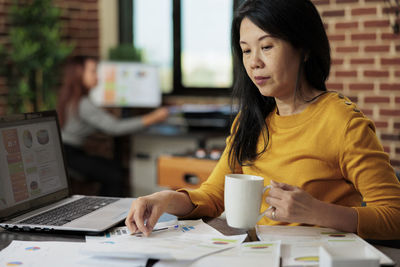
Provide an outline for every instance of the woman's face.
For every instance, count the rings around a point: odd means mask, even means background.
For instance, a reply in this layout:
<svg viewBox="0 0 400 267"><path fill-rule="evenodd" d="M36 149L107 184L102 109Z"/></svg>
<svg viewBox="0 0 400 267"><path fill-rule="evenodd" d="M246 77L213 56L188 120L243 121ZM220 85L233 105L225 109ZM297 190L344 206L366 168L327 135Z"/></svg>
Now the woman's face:
<svg viewBox="0 0 400 267"><path fill-rule="evenodd" d="M91 89L97 86L98 82L97 71L97 62L94 60L90 59L85 61L84 67L82 79L83 79L83 85L90 90Z"/></svg>
<svg viewBox="0 0 400 267"><path fill-rule="evenodd" d="M257 26L247 18L243 18L240 28L240 44L243 55L243 63L247 73L250 78L257 87L262 95L282 99L293 98L300 58L300 52L289 43L280 39L272 37Z"/></svg>

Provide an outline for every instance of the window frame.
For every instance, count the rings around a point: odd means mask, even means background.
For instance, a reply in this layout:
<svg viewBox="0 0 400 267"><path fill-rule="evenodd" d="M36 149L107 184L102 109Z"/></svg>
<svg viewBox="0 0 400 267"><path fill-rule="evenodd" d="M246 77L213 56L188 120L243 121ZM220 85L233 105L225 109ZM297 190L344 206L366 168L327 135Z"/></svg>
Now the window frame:
<svg viewBox="0 0 400 267"><path fill-rule="evenodd" d="M169 93L163 93L163 95L172 96L229 96L232 91L232 87L226 87L222 88L218 87L187 87L182 84L182 64L181 53L182 49L181 14L181 0L169 0L173 2L172 8L173 38L173 60L172 69L173 77L172 91ZM119 36L119 43L129 43L133 45L133 41L135 37L133 31L134 27L133 26L134 23L133 14L134 5L133 0L119 0ZM233 11L236 10L237 6L245 0L233 0ZM123 11L130 6L131 13ZM234 74L232 68L232 76L234 81ZM130 37L128 31L132 32Z"/></svg>

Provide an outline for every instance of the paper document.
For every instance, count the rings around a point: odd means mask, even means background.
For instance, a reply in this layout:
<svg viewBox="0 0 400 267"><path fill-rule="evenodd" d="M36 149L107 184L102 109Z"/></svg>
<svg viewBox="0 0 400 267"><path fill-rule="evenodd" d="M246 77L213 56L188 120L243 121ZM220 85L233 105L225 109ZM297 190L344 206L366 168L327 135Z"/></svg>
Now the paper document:
<svg viewBox="0 0 400 267"><path fill-rule="evenodd" d="M131 235L127 227L114 227L100 235L92 236L86 236L86 241L101 241L99 242L105 241L109 241L115 237L127 235ZM174 228L179 226L178 219L175 215L167 214L169 213L164 213L158 220L153 230L158 230L163 229Z"/></svg>
<svg viewBox="0 0 400 267"><path fill-rule="evenodd" d="M219 236L190 234L190 233L180 235L176 232L175 236L165 236L164 233L154 234L149 237L144 237L130 236L122 242L105 242L105 244L93 243L89 243L83 248L83 252L88 255L123 258L149 258L158 259L181 260L194 260L203 256L234 247L241 243L246 237L246 235L232 236L227 236L223 237Z"/></svg>
<svg viewBox="0 0 400 267"><path fill-rule="evenodd" d="M68 267L72 266L77 267L98 266L107 267L123 266L138 267L142 267L146 266L147 259L130 259L129 261L125 259L96 257L81 254L80 252L86 244L81 242L50 242L16 241L12 241L11 244L0 252L0 266L19 266L40 267L47 266Z"/></svg>
<svg viewBox="0 0 400 267"><path fill-rule="evenodd" d="M255 242L247 242L233 248L201 258L195 261L172 261L162 260L156 263L153 267L205 267L203 266L212 267L218 267L222 266L237 267L249 266L254 267L262 267L266 266L271 267L279 267L280 261L280 242L278 241L267 242L261 241Z"/></svg>
<svg viewBox="0 0 400 267"><path fill-rule="evenodd" d="M225 236L199 219L198 221L180 221L179 226L168 231L156 232L149 237L130 235L125 227L116 227L103 236L86 236L87 242L40 242L14 241L6 248L0 252L0 266L55 266L59 267L70 266L108 266L112 267L119 266L145 266L148 258L174 260L174 264L191 262L202 257L233 248L236 249L243 242L247 235ZM264 244L263 248L244 247L233 255L252 252L257 253L262 249L266 251L274 249ZM216 261L229 258L233 254L222 254L221 258L217 256Z"/></svg>
<svg viewBox="0 0 400 267"><path fill-rule="evenodd" d="M352 251L356 253L361 250L363 250L367 247L380 258L380 264L385 264L392 265L395 263L388 257L355 234L351 233L343 233L333 229L327 228L296 226L273 226L257 225L256 228L257 235L261 241L270 241L281 240L281 248L282 266L300 266L304 265L311 266L319 266L319 247L321 246L334 248L338 246L348 251Z"/></svg>
<svg viewBox="0 0 400 267"><path fill-rule="evenodd" d="M137 235L130 235L125 228L116 228L111 230L109 235L101 236L87 236L86 240L88 244L83 248L86 255L126 258L148 258L178 260L193 260L214 253L237 246L244 241L247 235L229 236L225 236L201 220L194 221L189 220L187 221L179 221L179 227L166 231L154 232L148 237Z"/></svg>
<svg viewBox="0 0 400 267"><path fill-rule="evenodd" d="M221 233L212 227L205 223L201 220L193 220L181 221L177 222L179 227L174 227L168 231L163 231L161 236L161 232L155 232L150 234L159 237L171 237L185 233L198 234L219 235L223 236ZM127 227L114 227L100 236L86 236L86 242L91 243L100 243L109 242L118 243L125 242L126 239L131 240L131 235ZM157 229L157 227L154 228Z"/></svg>

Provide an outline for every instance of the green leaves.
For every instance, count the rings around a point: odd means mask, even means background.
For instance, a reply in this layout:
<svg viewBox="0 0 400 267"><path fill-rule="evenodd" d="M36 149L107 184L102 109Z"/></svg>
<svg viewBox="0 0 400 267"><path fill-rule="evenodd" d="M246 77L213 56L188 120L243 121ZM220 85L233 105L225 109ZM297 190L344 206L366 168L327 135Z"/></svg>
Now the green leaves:
<svg viewBox="0 0 400 267"><path fill-rule="evenodd" d="M55 104L55 93L54 88L57 84L58 80L58 68L61 63L73 51L73 45L62 41L61 36L60 9L54 6L52 0L15 0L10 11L10 17L11 25L9 33L10 39L10 47L0 47L0 59L3 63L0 71L7 76L9 91L9 112L14 113L54 108Z"/></svg>
<svg viewBox="0 0 400 267"><path fill-rule="evenodd" d="M140 62L142 59L142 51L133 47L133 45L129 44L120 44L120 45L116 47L109 50L109 59L115 61L129 61Z"/></svg>
<svg viewBox="0 0 400 267"><path fill-rule="evenodd" d="M40 44L36 40L32 40L25 30L19 27L15 27L10 32L10 39L12 47L9 52L9 56L11 61L15 64L21 65L24 69L30 67L25 65L26 64L35 66L32 61L40 49Z"/></svg>

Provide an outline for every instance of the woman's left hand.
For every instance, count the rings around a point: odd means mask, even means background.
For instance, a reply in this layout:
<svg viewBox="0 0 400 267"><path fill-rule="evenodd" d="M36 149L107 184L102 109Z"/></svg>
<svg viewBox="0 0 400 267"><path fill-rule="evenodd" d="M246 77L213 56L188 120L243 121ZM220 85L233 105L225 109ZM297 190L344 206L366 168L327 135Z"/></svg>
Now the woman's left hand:
<svg viewBox="0 0 400 267"><path fill-rule="evenodd" d="M309 224L313 224L313 218L316 218L315 213L317 209L317 205L319 201L303 190L297 187L287 184L283 183L279 183L271 180L271 188L267 197L266 196L266 201L272 208L266 212L266 216L271 219L276 221L289 222L304 223Z"/></svg>

